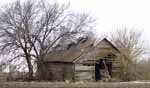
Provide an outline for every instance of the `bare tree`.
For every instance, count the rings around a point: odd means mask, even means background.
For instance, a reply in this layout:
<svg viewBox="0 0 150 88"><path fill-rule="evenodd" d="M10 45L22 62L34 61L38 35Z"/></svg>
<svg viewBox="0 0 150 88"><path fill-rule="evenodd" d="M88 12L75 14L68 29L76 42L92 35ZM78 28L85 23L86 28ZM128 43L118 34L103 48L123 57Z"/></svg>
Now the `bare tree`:
<svg viewBox="0 0 150 88"><path fill-rule="evenodd" d="M120 50L122 54L122 59L121 57L122 65L123 65L125 69L124 72L127 79L127 75L129 76L131 71L132 75L134 73L134 74L136 73L135 69L137 61L146 53L146 49L143 47L145 47L144 45L144 41L142 39L142 34L141 32L137 30L124 28L125 29L117 30L113 33L111 33L110 38L114 44L115 44L118 49L120 49ZM132 70L132 71L130 70L131 68ZM134 67L134 71L133 70Z"/></svg>
<svg viewBox="0 0 150 88"><path fill-rule="evenodd" d="M8 6L6 6L3 8L1 8L0 15L0 27L1 45L1 54L11 54L9 55L13 56L9 62L13 61L18 58L23 57L25 58L27 63L28 63L29 75L29 76L32 80L33 76L32 77L33 72L33 67L31 61L31 57L30 53L32 49L33 48L29 46L28 41L28 37L30 33L29 31L31 31L30 27L31 27L33 21L31 20L35 17L33 17L36 12L34 11L35 7L33 9L34 4L28 1L22 5L21 4L19 1L17 1Z"/></svg>
<svg viewBox="0 0 150 88"><path fill-rule="evenodd" d="M68 36L73 37L80 33L84 33L85 30L91 29L95 26L93 25L95 21L92 17L87 14L79 14L71 13L68 8L69 8L69 5L55 3L51 4L42 0L38 2L33 2L32 0L28 0L22 3L18 0L18 1L14 2L8 6L1 8L0 15L0 39L1 45L0 47L1 51L1 55L5 55L7 54L12 55L9 61L12 61L19 58L27 60L26 61L28 66L29 72L29 78L32 79L33 77L33 67L32 60L36 62L37 66L37 71L39 79L44 79L44 70L43 59L47 53L51 52L53 47L57 45L61 38L65 37L63 36Z"/></svg>

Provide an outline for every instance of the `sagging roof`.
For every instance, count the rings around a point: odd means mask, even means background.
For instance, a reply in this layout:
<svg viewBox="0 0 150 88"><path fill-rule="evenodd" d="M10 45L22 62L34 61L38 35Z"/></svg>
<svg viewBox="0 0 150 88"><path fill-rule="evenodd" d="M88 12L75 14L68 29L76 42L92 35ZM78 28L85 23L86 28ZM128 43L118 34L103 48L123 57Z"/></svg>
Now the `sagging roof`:
<svg viewBox="0 0 150 88"><path fill-rule="evenodd" d="M63 50L56 50L52 52L51 52L47 55L46 56L44 59L45 62L72 62L76 59L80 57L82 54L83 56L83 54L86 50L90 49L92 44L93 44L94 40L95 39L88 38L87 40L83 39L84 40L80 40L80 42L75 45L71 45L73 46L68 49L68 46L67 49Z"/></svg>
<svg viewBox="0 0 150 88"><path fill-rule="evenodd" d="M109 53L120 53L120 52L110 41L105 38L96 44L94 44L95 42L95 40L91 39L89 39L86 41L79 43L77 43L79 44L68 49L62 50L57 50L49 53L44 59L45 62L65 62L76 63L80 62L78 63L83 63L85 61L90 60L94 58L95 59L97 59L97 57L100 58L105 56ZM111 49L109 50L106 49Z"/></svg>

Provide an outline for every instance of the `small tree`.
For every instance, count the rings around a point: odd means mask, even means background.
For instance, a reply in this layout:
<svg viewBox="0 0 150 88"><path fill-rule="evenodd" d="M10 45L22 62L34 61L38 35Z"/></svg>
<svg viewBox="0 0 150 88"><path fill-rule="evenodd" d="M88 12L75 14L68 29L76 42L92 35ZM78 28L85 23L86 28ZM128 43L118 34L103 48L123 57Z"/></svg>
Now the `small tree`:
<svg viewBox="0 0 150 88"><path fill-rule="evenodd" d="M142 39L142 33L137 30L133 30L133 29L130 30L126 28L125 28L121 30L117 30L113 33L111 33L110 38L111 40L121 52L122 54L121 62L122 62L124 68L123 72L124 76L125 79L123 80L128 80L135 79L136 75L135 77L136 73L136 64L139 59L140 57L141 59L141 56L145 54L146 50L144 47L144 43Z"/></svg>

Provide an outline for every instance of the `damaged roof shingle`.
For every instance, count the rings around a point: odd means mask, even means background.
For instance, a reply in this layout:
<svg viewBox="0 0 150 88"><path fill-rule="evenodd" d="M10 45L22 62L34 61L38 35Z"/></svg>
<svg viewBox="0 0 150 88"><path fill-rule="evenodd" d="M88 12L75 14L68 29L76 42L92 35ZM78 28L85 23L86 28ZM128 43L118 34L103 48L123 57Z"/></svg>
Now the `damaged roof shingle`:
<svg viewBox="0 0 150 88"><path fill-rule="evenodd" d="M104 47L105 45L107 46L108 44L110 48L111 46L111 49L115 50L115 52L120 53L118 49L109 41L105 38L94 46L94 44L95 40L91 38L87 39L86 41L78 43L76 46L72 47L68 48L70 49L60 50L56 50L51 52L47 55L46 56L44 59L45 62L67 62L72 63L79 62L79 63L89 59L90 60L92 59L94 54L102 54L98 56L102 57L100 56L106 56L104 55L108 53L103 52L103 51L99 53L100 50L98 49L103 47L101 47L102 45L105 49L106 48L108 47Z"/></svg>

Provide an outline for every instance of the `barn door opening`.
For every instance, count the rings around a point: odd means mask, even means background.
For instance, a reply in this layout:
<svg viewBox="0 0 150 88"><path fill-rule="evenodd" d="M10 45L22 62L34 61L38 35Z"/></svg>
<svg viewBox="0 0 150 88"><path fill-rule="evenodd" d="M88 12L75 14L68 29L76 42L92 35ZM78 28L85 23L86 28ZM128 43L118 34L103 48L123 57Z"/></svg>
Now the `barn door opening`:
<svg viewBox="0 0 150 88"><path fill-rule="evenodd" d="M101 64L97 63L95 65L95 79L96 81L101 80L102 77L100 69L100 65Z"/></svg>
<svg viewBox="0 0 150 88"><path fill-rule="evenodd" d="M96 63L95 64L95 80L98 81L103 79L104 78L112 77L112 62L108 61L108 59L104 58L106 59L101 59Z"/></svg>

